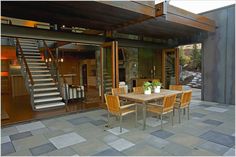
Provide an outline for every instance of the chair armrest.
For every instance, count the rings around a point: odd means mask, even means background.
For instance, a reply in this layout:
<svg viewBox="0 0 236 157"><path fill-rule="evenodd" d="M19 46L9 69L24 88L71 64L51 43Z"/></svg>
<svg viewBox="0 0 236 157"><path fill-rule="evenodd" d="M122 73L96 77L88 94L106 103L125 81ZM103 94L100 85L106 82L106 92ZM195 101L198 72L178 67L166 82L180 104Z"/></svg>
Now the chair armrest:
<svg viewBox="0 0 236 157"><path fill-rule="evenodd" d="M136 104L129 104L125 105L119 107L122 109L132 107L138 105Z"/></svg>
<svg viewBox="0 0 236 157"><path fill-rule="evenodd" d="M148 103L147 105L159 107L163 107L164 106L156 103Z"/></svg>

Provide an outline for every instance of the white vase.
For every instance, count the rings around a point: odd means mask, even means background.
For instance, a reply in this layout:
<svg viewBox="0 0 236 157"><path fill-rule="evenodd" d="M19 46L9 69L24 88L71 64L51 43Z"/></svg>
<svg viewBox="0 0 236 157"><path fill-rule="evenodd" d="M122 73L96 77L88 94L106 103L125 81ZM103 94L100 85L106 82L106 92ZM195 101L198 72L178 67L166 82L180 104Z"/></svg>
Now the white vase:
<svg viewBox="0 0 236 157"><path fill-rule="evenodd" d="M160 86L156 86L155 88L154 86L154 93L160 93Z"/></svg>
<svg viewBox="0 0 236 157"><path fill-rule="evenodd" d="M144 94L148 94L146 95L151 94L151 88L148 88L148 90L144 90Z"/></svg>

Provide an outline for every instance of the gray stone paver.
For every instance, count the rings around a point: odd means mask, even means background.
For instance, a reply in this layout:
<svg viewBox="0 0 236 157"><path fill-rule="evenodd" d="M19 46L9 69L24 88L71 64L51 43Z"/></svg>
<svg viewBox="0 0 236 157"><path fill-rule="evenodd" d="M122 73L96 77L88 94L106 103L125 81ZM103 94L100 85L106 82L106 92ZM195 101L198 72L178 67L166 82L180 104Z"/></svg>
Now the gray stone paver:
<svg viewBox="0 0 236 157"><path fill-rule="evenodd" d="M37 146L33 148L28 149L30 150L30 151L33 156L38 156L52 151L56 150L56 148L53 144L49 143L45 144L42 145L38 146Z"/></svg>
<svg viewBox="0 0 236 157"><path fill-rule="evenodd" d="M199 144L199 148L201 148L207 150L207 151L222 155L230 149L231 148L218 144L208 141L209 142L204 143L200 145Z"/></svg>
<svg viewBox="0 0 236 157"><path fill-rule="evenodd" d="M195 156L232 155L235 150L235 146L234 142L235 136L234 106L208 102L193 100L191 104L190 115L190 120L187 120L187 116L181 115L182 120L180 125L178 122L178 112L175 112L174 121L174 126L169 122L163 125L163 130L159 130L161 129L160 125L152 127L151 126L147 126L146 130L142 130L142 123L139 123L135 129L134 124L134 115L129 115L123 118L122 126L129 131L122 134L113 134L106 130L118 127L120 123L113 116L111 120L111 128L105 127L107 120L107 111L103 109L80 113L65 115L40 121L41 126L29 125L26 123L20 128L18 127L22 125L15 125L1 129L3 142L2 145L2 149L7 147L4 154L3 149L2 151L2 155L11 155L17 156L22 155L24 156L37 155L37 153L30 152L36 148L42 148L50 143L49 139L62 136L66 134L75 133L84 138L86 141L79 143L75 143L68 141L68 146L63 148L53 149L48 148L50 152L47 152L46 149L40 150L38 155L57 156L70 156L74 155L87 156L96 155L100 156L109 155L125 155L134 156L142 155L147 156L152 155L156 156L191 155ZM142 108L139 106L138 121L142 120ZM215 108L227 109L224 112L214 111ZM121 145L122 141L127 141L126 145ZM214 108L210 111L205 109L210 107ZM34 128L32 129L23 126L33 126ZM149 120L153 115L148 114ZM28 131L25 136L24 130ZM168 117L163 119L169 121ZM154 117L153 120L159 120Z"/></svg>
<svg viewBox="0 0 236 157"><path fill-rule="evenodd" d="M5 143L1 144L1 155L7 155L11 153L14 153L15 151L15 149L12 143L10 142Z"/></svg>
<svg viewBox="0 0 236 157"><path fill-rule="evenodd" d="M28 137L32 136L32 133L30 131L19 133L12 135L9 136L11 140L12 141L17 140Z"/></svg>
<svg viewBox="0 0 236 157"><path fill-rule="evenodd" d="M205 133L200 136L200 138L213 142L219 144L229 147L233 147L235 144L235 137L230 135L224 134L220 132L213 131L209 131Z"/></svg>
<svg viewBox="0 0 236 157"><path fill-rule="evenodd" d="M42 135L34 135L36 136L32 136L22 139L16 140L12 142L14 146L16 151L23 150L38 146L44 144L48 143L48 139L47 139Z"/></svg>
<svg viewBox="0 0 236 157"><path fill-rule="evenodd" d="M42 155L49 156L72 156L78 154L76 155L81 155L79 154L69 147L65 147L67 148L64 148L57 150L52 151L48 153Z"/></svg>

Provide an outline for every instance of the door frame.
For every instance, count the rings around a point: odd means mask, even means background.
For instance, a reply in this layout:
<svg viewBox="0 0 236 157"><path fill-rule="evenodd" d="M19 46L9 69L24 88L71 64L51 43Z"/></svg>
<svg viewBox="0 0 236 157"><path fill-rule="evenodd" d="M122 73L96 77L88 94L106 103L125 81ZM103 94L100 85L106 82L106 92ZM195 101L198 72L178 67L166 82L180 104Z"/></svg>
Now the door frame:
<svg viewBox="0 0 236 157"><path fill-rule="evenodd" d="M118 87L119 85L119 71L118 54L118 42L116 41L113 41L109 42L104 42L100 47L100 72L101 88L101 95L102 103L104 100L104 92L103 79L104 81L103 74L104 74L103 71L104 67L103 63L104 59L104 48L111 48L111 52L112 70L112 88Z"/></svg>
<svg viewBox="0 0 236 157"><path fill-rule="evenodd" d="M179 49L177 48L173 48L171 49L163 49L162 52L162 82L165 86L166 81L165 76L166 69L165 71L166 57L166 53L171 52L173 52L175 55L175 77L176 85L179 85Z"/></svg>

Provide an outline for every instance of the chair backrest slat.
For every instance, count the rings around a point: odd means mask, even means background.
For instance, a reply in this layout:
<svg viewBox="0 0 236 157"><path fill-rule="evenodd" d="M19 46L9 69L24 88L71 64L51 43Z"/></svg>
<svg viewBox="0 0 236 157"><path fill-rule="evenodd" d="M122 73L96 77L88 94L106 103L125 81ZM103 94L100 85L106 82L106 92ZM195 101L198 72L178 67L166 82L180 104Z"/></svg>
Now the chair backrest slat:
<svg viewBox="0 0 236 157"><path fill-rule="evenodd" d="M120 88L112 88L112 95L125 94L126 94L126 91L124 87Z"/></svg>
<svg viewBox="0 0 236 157"><path fill-rule="evenodd" d="M113 113L114 114L119 114L120 112L120 103L119 98L118 96L110 95L105 95L106 104L109 112Z"/></svg>
<svg viewBox="0 0 236 157"><path fill-rule="evenodd" d="M181 106L184 106L189 105L192 97L192 91L190 90L186 91L185 90L182 94L181 99Z"/></svg>
<svg viewBox="0 0 236 157"><path fill-rule="evenodd" d="M144 92L144 90L142 86L140 87L133 87L133 92L137 94L143 94Z"/></svg>
<svg viewBox="0 0 236 157"><path fill-rule="evenodd" d="M176 90L180 91L184 90L184 86L182 85L169 85L169 89L172 90Z"/></svg>
<svg viewBox="0 0 236 157"><path fill-rule="evenodd" d="M163 104L163 111L165 112L171 110L173 110L174 104L176 100L176 96L178 95L174 94L173 95L169 95L164 97Z"/></svg>

